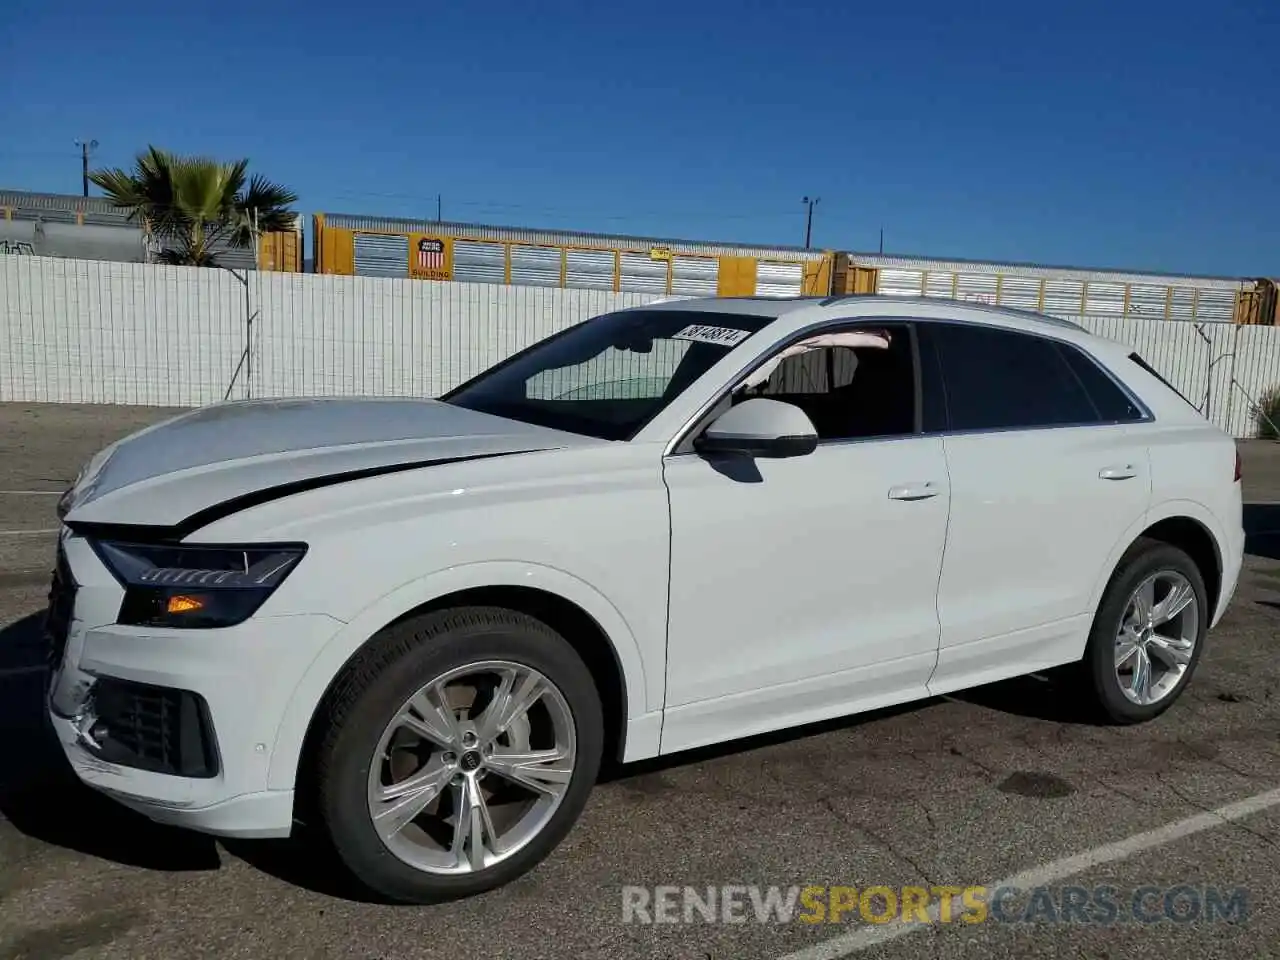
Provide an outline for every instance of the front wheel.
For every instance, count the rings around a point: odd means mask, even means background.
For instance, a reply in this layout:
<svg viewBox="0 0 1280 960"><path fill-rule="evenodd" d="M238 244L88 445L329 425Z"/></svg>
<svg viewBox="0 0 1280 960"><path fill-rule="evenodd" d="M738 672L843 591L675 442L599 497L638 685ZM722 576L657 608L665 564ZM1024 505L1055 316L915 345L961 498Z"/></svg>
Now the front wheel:
<svg viewBox="0 0 1280 960"><path fill-rule="evenodd" d="M430 903L472 895L511 882L544 860L573 827L595 782L602 751L602 710L592 676L572 647L544 623L521 614L496 608L468 608L432 614L391 627L348 667L330 699L328 724L317 751L317 798L321 821L341 860L364 885L395 902Z"/></svg>
<svg viewBox="0 0 1280 960"><path fill-rule="evenodd" d="M1169 708L1181 694L1194 673L1202 651L1210 616L1206 590L1200 570L1184 551L1167 543L1142 539L1127 552L1103 595L1079 671L1081 685L1096 713L1109 722L1125 724L1151 720Z"/></svg>

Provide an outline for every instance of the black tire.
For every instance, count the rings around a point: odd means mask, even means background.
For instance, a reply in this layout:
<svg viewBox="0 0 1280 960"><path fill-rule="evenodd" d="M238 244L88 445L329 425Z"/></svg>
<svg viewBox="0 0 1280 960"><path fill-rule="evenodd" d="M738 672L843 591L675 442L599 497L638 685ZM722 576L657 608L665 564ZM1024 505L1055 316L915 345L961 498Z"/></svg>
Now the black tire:
<svg viewBox="0 0 1280 960"><path fill-rule="evenodd" d="M1100 722L1121 725L1146 722L1162 714L1177 701L1193 676L1203 650L1210 614L1203 576L1193 560L1182 550L1162 541L1140 538L1125 553L1105 590L1093 623L1083 659L1072 673L1072 677L1092 717ZM1175 571L1186 577L1194 591L1199 613L1195 644L1186 671L1169 693L1154 704L1140 705L1128 699L1122 691L1115 664L1116 637L1130 597L1144 579L1161 571Z"/></svg>
<svg viewBox="0 0 1280 960"><path fill-rule="evenodd" d="M603 749L602 709L593 677L573 647L547 625L527 615L500 608L470 607L436 612L395 624L376 636L347 667L327 699L314 758L314 806L321 830L343 864L364 887L393 903L429 904L467 897L507 884L538 866L573 828L595 783ZM576 735L576 755L573 775L562 801L544 828L521 850L488 869L450 877L418 870L392 854L374 829L367 807L367 777L380 735L400 706L429 680L466 663L499 658L532 667L556 685L571 709Z"/></svg>

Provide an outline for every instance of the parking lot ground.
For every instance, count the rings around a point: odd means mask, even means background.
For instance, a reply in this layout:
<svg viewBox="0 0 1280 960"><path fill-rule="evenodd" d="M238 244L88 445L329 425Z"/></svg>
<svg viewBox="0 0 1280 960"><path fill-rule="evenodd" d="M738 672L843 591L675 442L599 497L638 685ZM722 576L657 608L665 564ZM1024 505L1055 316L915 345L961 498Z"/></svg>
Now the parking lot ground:
<svg viewBox="0 0 1280 960"><path fill-rule="evenodd" d="M301 839L266 843L226 842L155 826L76 785L40 729L39 625L53 545L55 496L96 448L168 412L159 410L0 405L0 531L0 578L0 958L288 957L397 959L442 957L739 960L760 958L1073 957L1280 957L1280 807L1265 800L1280 783L1280 663L1275 652L1280 613L1280 445L1242 443L1250 552L1235 603L1210 639L1194 682L1178 704L1156 722L1133 728L1099 728L1080 721L1066 693L1049 681L1025 678L900 709L751 740L611 773L596 789L580 824L544 866L505 889L465 902L426 909L365 903L319 849ZM758 922L746 897L745 922L646 922L623 919L624 888L754 886L889 887L988 886L1042 866L1048 876L1033 923L1018 922L1033 891L1025 890L982 923L953 922L919 929L851 954L859 907L840 923ZM1256 812L1141 847L1131 839L1242 799L1264 796ZM1099 901L1088 906L1084 923L1063 904L1110 885L1118 916L1108 925ZM1096 850L1121 852L1109 861L1063 872L1063 859ZM1165 917L1161 896L1184 885L1169 902L1202 907L1197 920ZM1125 914L1136 893L1145 919ZM1207 916L1211 896L1226 913Z"/></svg>

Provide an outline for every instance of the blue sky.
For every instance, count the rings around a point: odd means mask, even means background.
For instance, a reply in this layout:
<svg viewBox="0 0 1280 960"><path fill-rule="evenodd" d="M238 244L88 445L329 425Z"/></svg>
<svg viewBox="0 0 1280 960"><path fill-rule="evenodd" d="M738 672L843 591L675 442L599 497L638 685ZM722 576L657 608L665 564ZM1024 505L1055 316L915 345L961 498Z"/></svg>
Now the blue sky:
<svg viewBox="0 0 1280 960"><path fill-rule="evenodd" d="M760 243L803 243L805 194L819 196L812 243L836 249L875 250L883 226L886 252L1237 275L1280 275L1280 5L1274 0L1191 2L951 3L841 4L742 0L676 4L488 0L484 3L290 3L8 0L0 9L0 187L79 192L78 137L98 139L95 165L126 165L146 144L251 161L251 169L294 187L302 210L431 217L441 193L445 219Z"/></svg>

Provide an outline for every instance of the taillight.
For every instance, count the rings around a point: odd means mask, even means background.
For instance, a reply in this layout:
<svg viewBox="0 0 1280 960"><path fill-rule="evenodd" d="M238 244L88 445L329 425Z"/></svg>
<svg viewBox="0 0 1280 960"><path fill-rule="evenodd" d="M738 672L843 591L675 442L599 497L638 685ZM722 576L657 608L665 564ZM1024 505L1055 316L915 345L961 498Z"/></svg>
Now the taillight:
<svg viewBox="0 0 1280 960"><path fill-rule="evenodd" d="M1235 459L1234 473L1233 482L1239 482L1242 478L1242 462L1239 450L1236 450Z"/></svg>

